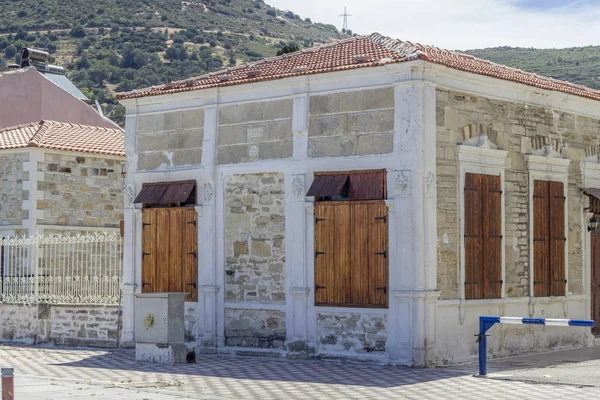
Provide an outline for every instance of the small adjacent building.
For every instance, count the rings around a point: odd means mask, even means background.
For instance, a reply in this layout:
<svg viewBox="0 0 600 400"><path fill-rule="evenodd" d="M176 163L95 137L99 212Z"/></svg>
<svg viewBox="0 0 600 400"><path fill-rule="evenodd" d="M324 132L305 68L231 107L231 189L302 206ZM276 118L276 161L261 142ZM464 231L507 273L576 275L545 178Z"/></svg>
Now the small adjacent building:
<svg viewBox="0 0 600 400"><path fill-rule="evenodd" d="M600 188L599 138L600 128L600 91L528 73L463 54L371 34L160 86L118 95L126 110L125 148L128 157L125 196L124 305L124 341L133 341L134 292L186 291L186 342L200 352L256 352L293 357L343 357L412 365L441 364L468 359L475 354L479 315L600 319L600 260L590 207ZM590 329L519 326L504 326L492 332L490 348L493 355L591 345L595 339Z"/></svg>
<svg viewBox="0 0 600 400"><path fill-rule="evenodd" d="M23 49L23 68L0 72L0 236L33 235L71 229L119 229L123 214L123 168L125 161L122 129L88 104L89 100L65 75L61 67L47 65L48 54L37 50Z"/></svg>

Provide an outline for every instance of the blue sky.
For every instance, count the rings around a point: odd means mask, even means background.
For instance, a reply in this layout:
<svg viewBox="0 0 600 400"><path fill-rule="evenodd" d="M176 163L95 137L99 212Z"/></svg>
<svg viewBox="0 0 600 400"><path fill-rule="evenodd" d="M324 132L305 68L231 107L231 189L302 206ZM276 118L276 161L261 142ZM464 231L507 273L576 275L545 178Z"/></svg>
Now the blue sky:
<svg viewBox="0 0 600 400"><path fill-rule="evenodd" d="M292 10L303 18L309 17L314 21L333 24L341 29L342 19L339 15L347 5L350 15L349 28L358 33L365 34L376 32L392 37L452 49L467 49L502 46L548 48L559 48L589 45L600 45L600 0L366 0L278 0L265 0L270 4L283 10Z"/></svg>

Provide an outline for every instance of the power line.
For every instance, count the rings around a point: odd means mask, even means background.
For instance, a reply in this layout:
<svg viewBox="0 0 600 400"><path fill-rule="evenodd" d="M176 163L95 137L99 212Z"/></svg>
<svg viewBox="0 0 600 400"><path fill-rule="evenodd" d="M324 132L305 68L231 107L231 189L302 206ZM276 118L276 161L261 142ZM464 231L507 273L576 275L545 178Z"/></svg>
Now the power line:
<svg viewBox="0 0 600 400"><path fill-rule="evenodd" d="M347 9L348 8L344 7L344 13L338 16L344 17L343 24L343 30L346 31L348 30L348 17L353 16L347 13Z"/></svg>

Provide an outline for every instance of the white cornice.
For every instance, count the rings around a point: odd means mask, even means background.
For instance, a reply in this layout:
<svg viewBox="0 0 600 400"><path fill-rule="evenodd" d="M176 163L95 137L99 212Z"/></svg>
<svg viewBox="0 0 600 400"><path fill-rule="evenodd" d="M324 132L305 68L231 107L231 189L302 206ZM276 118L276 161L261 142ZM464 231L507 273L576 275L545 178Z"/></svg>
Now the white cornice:
<svg viewBox="0 0 600 400"><path fill-rule="evenodd" d="M365 68L303 76L224 87L132 99L119 100L127 109L127 115L138 112L138 106L145 110L152 109L171 108L170 103L181 103L181 107L196 107L209 104L268 99L269 98L292 96L307 92L314 93L318 92L337 91L381 85L396 84L414 81L425 81L446 89L455 90L495 99L529 104L600 119L600 102L582 97L562 92L542 89L515 82L458 70L441 65L420 60L369 68Z"/></svg>
<svg viewBox="0 0 600 400"><path fill-rule="evenodd" d="M489 148L465 145L459 145L457 153L458 161L461 163L467 163L473 165L484 167L490 167L505 168L506 163L507 151Z"/></svg>
<svg viewBox="0 0 600 400"><path fill-rule="evenodd" d="M581 165L583 181L583 188L596 188L600 189L600 163L597 161L583 160L585 161L581 161Z"/></svg>
<svg viewBox="0 0 600 400"><path fill-rule="evenodd" d="M570 163L570 159L543 156L531 155L526 155L525 157L529 171L534 172L538 172L542 173L553 174L568 175L568 170Z"/></svg>

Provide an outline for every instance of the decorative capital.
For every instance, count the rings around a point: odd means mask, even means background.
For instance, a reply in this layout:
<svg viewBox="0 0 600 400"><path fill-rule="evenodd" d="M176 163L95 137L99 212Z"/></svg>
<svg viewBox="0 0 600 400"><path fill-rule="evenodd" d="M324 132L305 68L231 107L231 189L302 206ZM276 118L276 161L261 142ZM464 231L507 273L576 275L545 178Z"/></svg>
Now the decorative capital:
<svg viewBox="0 0 600 400"><path fill-rule="evenodd" d="M395 195L402 197L409 197L411 194L411 182L410 177L411 172L407 170L403 171L397 171L395 175Z"/></svg>
<svg viewBox="0 0 600 400"><path fill-rule="evenodd" d="M212 203L214 198L214 184L211 182L205 182L203 185L203 202L206 203Z"/></svg>
<svg viewBox="0 0 600 400"><path fill-rule="evenodd" d="M303 175L295 175L293 178L291 188L293 196L295 200L304 200L305 186L305 176Z"/></svg>
<svg viewBox="0 0 600 400"><path fill-rule="evenodd" d="M124 193L125 206L126 208L130 208L133 204L134 198L134 191L133 186L132 184L128 184L125 188Z"/></svg>

